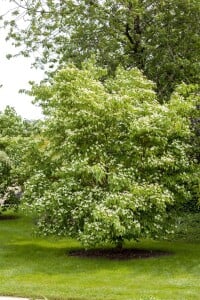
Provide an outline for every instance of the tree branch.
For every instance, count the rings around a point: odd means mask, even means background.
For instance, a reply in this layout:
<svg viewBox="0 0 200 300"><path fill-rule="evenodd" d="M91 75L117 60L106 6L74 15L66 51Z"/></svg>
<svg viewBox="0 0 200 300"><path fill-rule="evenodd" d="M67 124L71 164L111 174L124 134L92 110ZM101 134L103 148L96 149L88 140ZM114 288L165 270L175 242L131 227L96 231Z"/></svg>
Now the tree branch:
<svg viewBox="0 0 200 300"><path fill-rule="evenodd" d="M125 30L125 34L128 39L132 45L134 45L134 41L132 37L131 36L129 30L130 32L130 27L128 23L127 22Z"/></svg>

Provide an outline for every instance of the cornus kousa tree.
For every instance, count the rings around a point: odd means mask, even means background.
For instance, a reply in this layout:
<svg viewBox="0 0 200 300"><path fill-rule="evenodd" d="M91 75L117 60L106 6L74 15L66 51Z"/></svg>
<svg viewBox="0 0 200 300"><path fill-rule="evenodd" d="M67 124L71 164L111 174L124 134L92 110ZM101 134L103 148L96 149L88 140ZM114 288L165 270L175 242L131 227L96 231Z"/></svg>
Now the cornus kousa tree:
<svg viewBox="0 0 200 300"><path fill-rule="evenodd" d="M25 184L24 203L36 213L39 230L45 234L69 235L81 241L85 247L109 243L122 247L124 240L138 239L148 237L155 238L166 233L170 229L171 208L182 201L191 197L192 188L197 184L197 171L195 159L189 158L191 133L189 116L195 108L195 100L191 96L187 102L181 95L179 91L175 92L168 104L162 105L157 101L153 83L147 80L137 68L127 71L119 67L115 77L105 81L105 71L97 68L89 61L81 70L72 65L58 72L51 83L33 86L32 93L46 115L46 119L38 145L38 157L43 157L41 164L37 164L34 173Z"/></svg>

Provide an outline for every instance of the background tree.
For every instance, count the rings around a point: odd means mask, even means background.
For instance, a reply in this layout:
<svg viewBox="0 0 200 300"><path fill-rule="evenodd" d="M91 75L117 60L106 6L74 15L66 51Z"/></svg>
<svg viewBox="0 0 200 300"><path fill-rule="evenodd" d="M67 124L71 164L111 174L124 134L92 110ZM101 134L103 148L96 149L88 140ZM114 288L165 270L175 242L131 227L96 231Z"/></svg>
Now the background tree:
<svg viewBox="0 0 200 300"><path fill-rule="evenodd" d="M1 204L0 211L3 209L5 202L4 196L7 191L8 187L12 184L11 173L12 164L11 160L9 156L8 144L10 144L9 140L11 136L18 132L19 126L19 119L15 112L12 108L8 107L7 107L4 112L0 112L0 194Z"/></svg>
<svg viewBox="0 0 200 300"><path fill-rule="evenodd" d="M10 160L8 156L4 151L0 151L0 213L1 211L1 207L3 204L3 196L9 184L9 180L10 166Z"/></svg>
<svg viewBox="0 0 200 300"><path fill-rule="evenodd" d="M176 90L179 90L182 100L187 101L190 99L196 99L196 110L192 112L191 117L190 115L191 127L192 134L191 137L191 143L192 147L190 155L191 155L192 159L195 159L198 164L200 163L200 105L199 107L200 101L200 89L199 85L182 85ZM196 212L200 210L200 199L194 194L192 198L194 199L191 201L185 201L187 202L183 204L183 206L182 210L185 211ZM199 187L196 188L199 190ZM197 194L199 193L198 191Z"/></svg>
<svg viewBox="0 0 200 300"><path fill-rule="evenodd" d="M20 46L20 53L25 56L29 56L33 51L36 56L35 64L49 69L61 66L72 60L80 68L81 62L95 54L98 64L107 68L112 74L120 63L125 68L137 67L142 70L146 76L157 84L157 90L162 101L164 95L167 99L177 84L183 82L188 83L198 83L200 71L199 67L200 29L200 5L199 0L184 1L180 0L155 1L149 0L107 0L103 1L97 0L37 1L10 1L17 7L11 11L11 17L4 17L4 24L9 29L8 38L12 40L15 46Z"/></svg>
<svg viewBox="0 0 200 300"><path fill-rule="evenodd" d="M170 208L179 206L183 200L191 199L192 195L197 192L198 180L198 170L195 159L191 159L190 154L191 129L189 117L195 108L197 98L189 97L184 102L181 93L184 86L173 94L169 103L162 105L157 101L153 83L147 80L138 69L126 71L122 68L117 68L116 77L107 79L103 84L99 78L105 75L105 71L97 68L90 62L80 70L72 65L58 72L51 85L43 84L39 86L33 86L33 94L42 107L46 115L46 119L40 139L39 157L43 157L43 162L34 169L34 173L25 184L24 202L37 214L39 230L46 234L70 235L80 240L86 247L98 244L112 243L121 247L124 240L154 237L165 234L169 229L172 212Z"/></svg>
<svg viewBox="0 0 200 300"><path fill-rule="evenodd" d="M24 168L25 154L27 148L30 143L30 137L34 127L32 122L27 121L18 116L14 109L10 107L6 107L6 109L2 112L0 112L0 179L1 177L0 186L0 197L2 200L3 205L2 208L5 208L5 203L7 208L7 206L19 204L19 198L15 197L17 193L23 185L23 183L26 177L24 174L27 174L28 167Z"/></svg>

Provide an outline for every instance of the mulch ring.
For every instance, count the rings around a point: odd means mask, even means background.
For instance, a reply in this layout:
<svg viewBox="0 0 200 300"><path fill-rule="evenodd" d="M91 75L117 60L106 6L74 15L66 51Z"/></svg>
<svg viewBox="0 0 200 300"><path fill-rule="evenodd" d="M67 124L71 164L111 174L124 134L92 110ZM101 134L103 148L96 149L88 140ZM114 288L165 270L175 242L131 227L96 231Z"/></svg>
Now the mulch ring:
<svg viewBox="0 0 200 300"><path fill-rule="evenodd" d="M156 257L165 256L171 255L172 253L165 251L156 250L134 249L126 249L122 248L124 249L101 249L77 250L73 250L68 253L69 256L91 258L105 258L111 260L118 260L137 259L143 259Z"/></svg>
<svg viewBox="0 0 200 300"><path fill-rule="evenodd" d="M11 220L15 220L19 218L19 216L15 215L8 215L0 214L0 221Z"/></svg>

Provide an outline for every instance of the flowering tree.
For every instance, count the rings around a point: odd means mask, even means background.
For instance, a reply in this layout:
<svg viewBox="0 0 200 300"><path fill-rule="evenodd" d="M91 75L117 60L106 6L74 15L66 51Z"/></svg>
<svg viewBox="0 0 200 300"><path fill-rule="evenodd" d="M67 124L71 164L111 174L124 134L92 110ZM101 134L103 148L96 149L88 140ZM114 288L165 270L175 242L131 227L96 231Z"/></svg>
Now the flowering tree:
<svg viewBox="0 0 200 300"><path fill-rule="evenodd" d="M170 227L170 208L184 199L190 199L192 189L197 183L198 178L195 159L189 158L191 132L189 116L195 108L195 99L190 97L188 101L182 99L179 90L173 94L169 103L162 105L157 101L153 83L147 80L137 68L127 71L119 67L115 77L103 82L105 71L97 68L89 61L81 70L72 65L58 72L51 84L43 84L33 87L32 93L42 107L46 117L46 123L37 142L37 155L33 167L34 172L25 185L24 201L37 215L39 230L45 234L69 235L78 239L87 247L99 244L113 243L118 246L122 246L123 241L132 239L136 240L147 237L155 238L166 233Z"/></svg>

